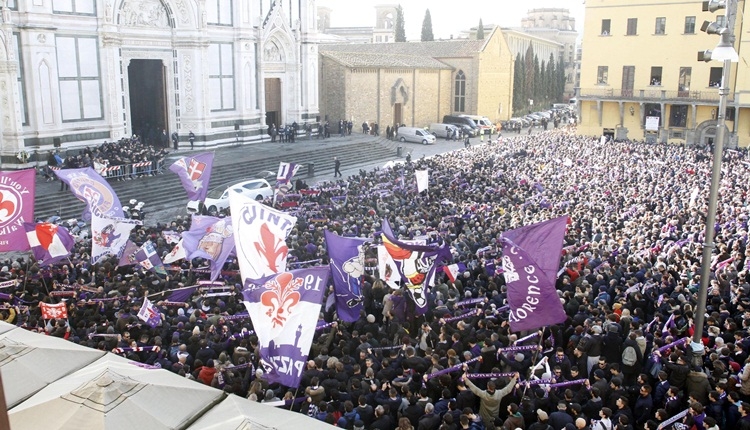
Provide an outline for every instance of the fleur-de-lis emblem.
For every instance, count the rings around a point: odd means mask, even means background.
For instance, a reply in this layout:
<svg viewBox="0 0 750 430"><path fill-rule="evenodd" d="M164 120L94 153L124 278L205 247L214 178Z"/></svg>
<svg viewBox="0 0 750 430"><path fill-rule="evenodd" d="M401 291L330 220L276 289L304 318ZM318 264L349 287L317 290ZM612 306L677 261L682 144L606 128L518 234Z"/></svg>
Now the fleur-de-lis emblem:
<svg viewBox="0 0 750 430"><path fill-rule="evenodd" d="M261 304L268 308L265 313L270 317L274 328L278 326L283 326L291 312L293 307L301 300L301 294L297 291L303 283L303 278L294 278L291 273L285 272L277 276L272 280L268 281L263 287L267 290L261 294Z"/></svg>
<svg viewBox="0 0 750 430"><path fill-rule="evenodd" d="M261 242L255 242L255 247L258 252L265 260L269 269L274 273L278 273L278 268L286 259L288 252L288 248L285 242L277 237L271 232L266 223L264 223L260 229Z"/></svg>

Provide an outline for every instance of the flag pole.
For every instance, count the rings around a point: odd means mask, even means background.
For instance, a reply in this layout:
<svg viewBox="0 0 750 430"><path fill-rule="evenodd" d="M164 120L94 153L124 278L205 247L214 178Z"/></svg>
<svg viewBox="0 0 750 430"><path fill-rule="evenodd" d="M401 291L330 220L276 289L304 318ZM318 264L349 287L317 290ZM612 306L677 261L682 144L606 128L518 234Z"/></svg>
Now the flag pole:
<svg viewBox="0 0 750 430"><path fill-rule="evenodd" d="M539 339L538 348L534 350L532 361L533 366L529 368L526 378L527 382L530 378L532 369L537 365L536 360L539 354L539 349L540 351L543 341L544 331L546 327L543 327L540 334ZM521 398L523 398L529 386L528 384L525 384L524 390Z"/></svg>

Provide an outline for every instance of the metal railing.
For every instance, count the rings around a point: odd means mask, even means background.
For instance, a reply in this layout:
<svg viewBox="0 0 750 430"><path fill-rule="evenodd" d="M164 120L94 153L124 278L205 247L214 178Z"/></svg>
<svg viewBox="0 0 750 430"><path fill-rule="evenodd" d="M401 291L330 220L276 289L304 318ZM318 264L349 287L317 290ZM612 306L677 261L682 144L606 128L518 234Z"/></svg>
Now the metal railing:
<svg viewBox="0 0 750 430"><path fill-rule="evenodd" d="M718 102L719 98L718 90L713 89L698 91L672 91L657 89L632 89L610 88L579 88L577 96L580 99L613 99L622 100L665 101L669 100L707 102ZM730 100L733 100L734 94L730 92Z"/></svg>

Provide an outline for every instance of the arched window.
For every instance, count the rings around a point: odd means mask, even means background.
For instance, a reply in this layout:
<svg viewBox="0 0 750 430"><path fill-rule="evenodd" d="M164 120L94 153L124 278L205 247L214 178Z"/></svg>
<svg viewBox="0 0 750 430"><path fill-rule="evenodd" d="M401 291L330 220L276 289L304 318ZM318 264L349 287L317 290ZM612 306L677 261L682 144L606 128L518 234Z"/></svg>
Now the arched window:
<svg viewBox="0 0 750 430"><path fill-rule="evenodd" d="M455 79L454 102L454 112L465 112L466 81L465 73L460 69L457 74Z"/></svg>

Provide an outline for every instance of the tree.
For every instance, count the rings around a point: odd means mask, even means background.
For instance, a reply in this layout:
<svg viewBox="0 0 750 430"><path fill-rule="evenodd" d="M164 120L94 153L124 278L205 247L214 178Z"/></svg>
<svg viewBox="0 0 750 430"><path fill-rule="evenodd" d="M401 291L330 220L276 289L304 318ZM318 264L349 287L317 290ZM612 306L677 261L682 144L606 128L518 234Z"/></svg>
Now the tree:
<svg viewBox="0 0 750 430"><path fill-rule="evenodd" d="M404 16L402 7L398 4L397 11L395 27L395 42L406 42L405 30L404 23Z"/></svg>
<svg viewBox="0 0 750 430"><path fill-rule="evenodd" d="M513 88L513 112L514 116L522 113L526 104L526 96L524 82L524 62L519 52L515 60L514 65Z"/></svg>
<svg viewBox="0 0 750 430"><path fill-rule="evenodd" d="M484 30L483 26L482 19L480 18L477 30L476 36L477 40L483 40L484 38Z"/></svg>
<svg viewBox="0 0 750 430"><path fill-rule="evenodd" d="M533 47L530 43L524 56L524 92L526 99L524 103L531 114L531 107L527 100L534 98L534 70L535 72L534 61L535 55L533 49Z"/></svg>
<svg viewBox="0 0 750 430"><path fill-rule="evenodd" d="M430 10L426 8L426 10L422 26L421 40L422 42L429 41L434 41L434 38L432 26Z"/></svg>

